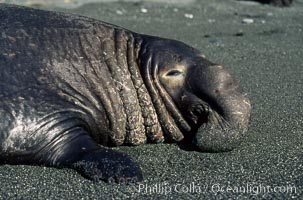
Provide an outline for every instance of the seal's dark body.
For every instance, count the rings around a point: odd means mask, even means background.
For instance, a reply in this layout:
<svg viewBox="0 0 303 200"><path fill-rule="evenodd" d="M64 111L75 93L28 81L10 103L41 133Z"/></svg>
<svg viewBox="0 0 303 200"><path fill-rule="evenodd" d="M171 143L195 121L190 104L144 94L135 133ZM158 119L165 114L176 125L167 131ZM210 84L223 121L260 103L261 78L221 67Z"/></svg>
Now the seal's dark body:
<svg viewBox="0 0 303 200"><path fill-rule="evenodd" d="M286 6L290 6L293 2L293 0L255 0L255 1L266 4L270 4L276 6L282 7Z"/></svg>
<svg viewBox="0 0 303 200"><path fill-rule="evenodd" d="M82 141L80 149L72 148L73 153L90 151L97 147L96 145L90 146L90 137L99 144L108 145L119 145L123 143L134 144L145 142L144 130L140 130L144 138L130 136L126 138L126 129L143 128L144 120L137 114L127 118L125 112L138 112L138 99L126 100L122 102L123 95L131 97L141 92L133 88L131 94L122 87L133 87L143 83L132 84L130 74L127 67L127 62L134 62L136 53L134 36L129 32L114 26L84 17L79 17L13 6L1 5L0 10L0 28L1 32L0 41L0 73L1 77L0 88L0 141L1 163L35 164L51 162L50 165L60 165L65 160L60 158L60 154L66 154L73 142L77 140ZM137 65L129 63L135 72L138 73ZM122 106L126 105L132 111L128 111ZM140 120L141 124L131 120ZM131 127L133 123L139 127ZM129 130L132 134L137 132Z"/></svg>
<svg viewBox="0 0 303 200"><path fill-rule="evenodd" d="M125 144L136 145L151 142L155 143L166 141L173 142L180 141L194 130L200 132L201 122L206 123L207 115L212 116L221 127L228 125L230 132L215 131L207 138L204 133L201 138L196 139L197 143L214 148L216 152L219 148L230 149L242 136L247 127L250 111L249 101L239 89L238 85L221 66L217 66L201 57L198 51L180 42L137 34L119 27L89 18L71 15L0 4L0 157L0 164L40 164L49 166L74 168L90 179L116 180L133 178L137 181L142 179L140 168L126 155L100 146L109 146ZM191 77L193 89L186 85L174 91L158 79L158 70L163 71L168 65L178 66L180 61L192 64L187 73L198 74L198 78ZM220 110L211 115L206 109L204 100L212 101L208 110ZM202 104L190 109L192 103ZM189 92L198 92L197 97ZM197 67L194 61L204 67ZM197 119L203 115L203 121ZM223 139L212 137L220 137L223 133ZM194 118L195 124L189 121ZM211 131L215 129L205 126ZM189 114L189 119L183 116Z"/></svg>

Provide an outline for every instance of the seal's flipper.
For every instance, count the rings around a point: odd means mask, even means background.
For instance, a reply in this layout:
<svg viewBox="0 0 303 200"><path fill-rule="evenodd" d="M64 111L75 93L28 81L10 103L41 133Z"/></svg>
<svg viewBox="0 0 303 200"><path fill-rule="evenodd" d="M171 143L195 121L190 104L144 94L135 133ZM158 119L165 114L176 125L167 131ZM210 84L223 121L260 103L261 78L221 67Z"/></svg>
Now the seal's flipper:
<svg viewBox="0 0 303 200"><path fill-rule="evenodd" d="M139 167L130 157L125 154L114 151L109 149L103 148L98 148L100 149L84 154L82 158L72 164L72 168L76 169L80 173L85 177L94 181L103 180L110 183L114 182L123 183L132 183L139 182L143 180L141 169Z"/></svg>
<svg viewBox="0 0 303 200"><path fill-rule="evenodd" d="M91 180L96 181L102 180L107 182L132 183L142 181L142 173L137 163L133 161L130 157L125 154L108 149L100 146L96 143L93 140L88 134L84 128L80 127L75 127L63 133L60 141L43 150L40 155L43 160L41 164L54 167L68 167L76 170L85 177Z"/></svg>

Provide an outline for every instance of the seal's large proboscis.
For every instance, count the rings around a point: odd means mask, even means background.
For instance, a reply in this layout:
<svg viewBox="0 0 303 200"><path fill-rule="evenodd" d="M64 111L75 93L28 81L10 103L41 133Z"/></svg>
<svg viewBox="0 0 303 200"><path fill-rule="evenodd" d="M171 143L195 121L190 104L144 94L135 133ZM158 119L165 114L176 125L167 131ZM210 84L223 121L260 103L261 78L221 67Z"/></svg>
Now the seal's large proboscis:
<svg viewBox="0 0 303 200"><path fill-rule="evenodd" d="M230 150L237 146L247 130L251 108L247 95L241 90L239 85L224 68L205 59L198 50L178 41L138 34L119 27L89 18L4 4L0 4L0 122L0 164L26 164L73 168L89 179L111 181L142 181L142 173L137 164L125 154L109 149L103 146L136 145L145 143L178 142L185 139L203 151L217 152Z"/></svg>

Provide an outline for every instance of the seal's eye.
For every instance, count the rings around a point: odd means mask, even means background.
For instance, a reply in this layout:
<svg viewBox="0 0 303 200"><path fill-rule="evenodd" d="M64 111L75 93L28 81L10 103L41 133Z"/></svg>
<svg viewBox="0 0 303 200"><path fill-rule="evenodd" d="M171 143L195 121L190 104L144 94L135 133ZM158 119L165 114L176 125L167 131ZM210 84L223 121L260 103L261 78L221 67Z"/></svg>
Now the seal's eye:
<svg viewBox="0 0 303 200"><path fill-rule="evenodd" d="M182 72L178 70L173 70L169 71L166 75L167 76L177 76L181 74L182 74Z"/></svg>

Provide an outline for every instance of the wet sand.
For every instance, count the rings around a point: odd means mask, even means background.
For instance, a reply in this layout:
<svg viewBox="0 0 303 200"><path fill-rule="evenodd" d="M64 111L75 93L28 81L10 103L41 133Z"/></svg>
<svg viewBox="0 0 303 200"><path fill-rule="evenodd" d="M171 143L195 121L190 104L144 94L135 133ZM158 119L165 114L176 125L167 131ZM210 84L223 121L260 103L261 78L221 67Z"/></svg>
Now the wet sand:
<svg viewBox="0 0 303 200"><path fill-rule="evenodd" d="M119 2L88 4L71 9L57 8L52 5L43 6L43 9L56 10L88 16L119 25L131 30L142 33L181 40L201 50L210 60L225 65L239 81L250 97L253 104L253 111L248 135L240 146L233 151L225 153L203 153L183 149L174 144L145 145L137 147L119 147L114 149L126 152L132 156L141 166L146 180L140 185L110 185L102 182L96 184L83 178L73 170L48 168L35 166L0 166L0 199L68 199L74 198L79 199L152 199L156 198L167 199L250 199L254 198L275 199L297 199L303 196L303 123L303 1L297 0L292 7L283 9L266 6L255 3L244 3L231 0L222 1L218 0L210 1L203 0L195 3L182 4L145 3L135 2Z"/></svg>

